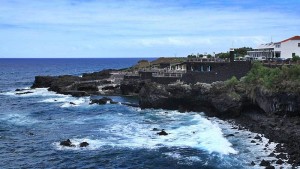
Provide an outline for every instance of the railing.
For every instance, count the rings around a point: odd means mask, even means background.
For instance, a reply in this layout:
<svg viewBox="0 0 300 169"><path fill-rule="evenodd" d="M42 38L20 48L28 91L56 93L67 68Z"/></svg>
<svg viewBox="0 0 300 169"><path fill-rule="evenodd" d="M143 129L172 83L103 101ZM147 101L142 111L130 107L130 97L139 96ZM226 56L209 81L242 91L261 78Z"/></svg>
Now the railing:
<svg viewBox="0 0 300 169"><path fill-rule="evenodd" d="M223 59L217 58L191 58L187 59L187 62L230 62L230 59L228 58Z"/></svg>
<svg viewBox="0 0 300 169"><path fill-rule="evenodd" d="M162 72L164 73L158 72L157 73L153 73L152 76L155 77L183 77L181 76L185 73L166 73Z"/></svg>

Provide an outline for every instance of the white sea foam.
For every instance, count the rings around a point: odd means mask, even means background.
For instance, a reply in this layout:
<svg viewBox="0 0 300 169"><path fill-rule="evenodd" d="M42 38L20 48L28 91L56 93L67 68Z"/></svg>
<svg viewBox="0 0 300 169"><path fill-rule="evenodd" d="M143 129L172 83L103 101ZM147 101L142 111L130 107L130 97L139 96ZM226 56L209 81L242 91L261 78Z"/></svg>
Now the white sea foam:
<svg viewBox="0 0 300 169"><path fill-rule="evenodd" d="M89 105L89 97L80 98L76 98L69 96L71 97L67 97L66 96L65 101L60 107L64 108L69 107L87 106Z"/></svg>
<svg viewBox="0 0 300 169"><path fill-rule="evenodd" d="M70 95L68 95L58 94L52 91L48 91L48 89L46 88L38 88L34 89L26 88L26 90L22 91L11 91L3 93L1 94L6 95L20 97L36 97L36 96L45 98L38 102L51 103L60 103L60 107L64 108L71 107L86 106L86 108L89 104L89 97L83 97L79 98L73 97ZM24 92L29 92L31 93L21 94L19 93L26 93Z"/></svg>
<svg viewBox="0 0 300 169"><path fill-rule="evenodd" d="M50 91L49 92L47 88L35 88L37 89L23 88L26 90L20 91L10 91L2 93L0 94L5 95L7 95L20 97L24 97L41 96L53 96L58 95L54 92ZM26 93L26 92L30 92L31 93Z"/></svg>
<svg viewBox="0 0 300 169"><path fill-rule="evenodd" d="M79 139L80 138L75 138L70 140L75 147L70 147L62 146L61 147L60 142L57 142L53 143L53 144L57 150L96 150L103 146L105 146L105 143L101 142L101 140L95 140L87 138L83 138ZM82 143L83 142L87 142L90 144L86 147L80 147L80 143Z"/></svg>
<svg viewBox="0 0 300 169"><path fill-rule="evenodd" d="M101 148L98 146L110 146L117 147L136 148L140 148L155 149L161 147L179 147L194 148L204 150L210 153L215 152L222 154L236 154L237 152L232 147L231 143L226 140L223 136L221 129L216 125L212 123L208 120L204 118L199 115L192 115L192 118L190 120L193 124L179 124L175 123L175 119L179 119L186 115L178 113L170 112L169 111L168 116L174 116L174 123L170 123L163 126L159 124L151 123L144 123L132 121L128 121L127 120L128 124L113 124L105 128L98 129L101 133L110 136L100 139L92 140L91 145L92 149ZM157 131L152 131L153 128L157 128L161 129L163 128L170 134L166 136L161 136L157 135Z"/></svg>
<svg viewBox="0 0 300 169"><path fill-rule="evenodd" d="M256 168L261 168L259 165L262 159L270 161L277 160L275 157L269 157L270 153L274 152L275 148L278 143L273 142L269 142L269 139L260 134L248 131L249 130L241 130L235 129L238 127L226 121L223 121L216 118L210 118L210 120L228 133L234 133L234 137L229 137L229 140L233 141L239 144L234 147L235 148L239 151L240 151L239 156L243 156L241 157L246 160L245 161L249 162L249 160L254 161L257 165L253 167ZM278 167L287 168L291 168L291 167L288 163L280 165L276 164L271 164L274 166L280 168ZM261 137L261 140L255 139L253 138L258 135ZM251 143L252 140L256 141L254 142L256 143Z"/></svg>

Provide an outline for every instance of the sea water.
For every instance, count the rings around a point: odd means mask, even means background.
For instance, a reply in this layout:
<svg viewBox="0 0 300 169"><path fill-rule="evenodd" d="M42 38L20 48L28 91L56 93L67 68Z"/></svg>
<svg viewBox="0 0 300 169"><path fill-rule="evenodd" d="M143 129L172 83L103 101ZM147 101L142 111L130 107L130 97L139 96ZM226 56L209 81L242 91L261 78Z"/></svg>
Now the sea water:
<svg viewBox="0 0 300 169"><path fill-rule="evenodd" d="M49 91L45 88L29 89L30 93L22 95L18 95L15 89L20 88L29 88L32 84L36 75L58 75L67 74L80 76L82 73L98 71L109 68L125 68L133 65L140 59L132 59L0 59L0 168L156 168L201 168L214 169L253 168L250 164L253 160L256 164L254 168L259 168L260 159L272 159L272 157L267 157L273 150L276 143L272 143L264 149L269 140L265 138L255 143L251 143L256 133L234 129L230 123L216 118L205 117L205 112L197 112L181 113L177 111L173 111L158 109L143 109L130 107L119 104L93 105L89 104L90 97L77 98L67 95L57 94ZM112 96L113 100L120 102L138 102L134 99L116 96ZM76 147L60 147L60 141L70 139ZM154 129L164 130L170 135L160 137ZM82 148L78 145L84 141L88 142L89 146ZM228 133L235 135L227 137Z"/></svg>

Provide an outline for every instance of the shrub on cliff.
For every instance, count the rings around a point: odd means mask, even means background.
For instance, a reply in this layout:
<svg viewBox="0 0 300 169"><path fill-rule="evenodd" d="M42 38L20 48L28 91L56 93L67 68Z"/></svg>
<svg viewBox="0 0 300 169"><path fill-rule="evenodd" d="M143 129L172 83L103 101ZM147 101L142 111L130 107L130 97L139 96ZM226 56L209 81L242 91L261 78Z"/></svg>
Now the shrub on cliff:
<svg viewBox="0 0 300 169"><path fill-rule="evenodd" d="M247 88L252 88L257 86L258 85L262 86L272 91L294 92L300 92L300 65L294 65L290 67L284 66L280 68L269 68L264 66L260 63L254 63L252 68L248 73L243 80L243 81Z"/></svg>
<svg viewBox="0 0 300 169"><path fill-rule="evenodd" d="M234 75L232 78L225 81L225 84L226 86L231 88L232 87L233 87L239 83L239 81Z"/></svg>

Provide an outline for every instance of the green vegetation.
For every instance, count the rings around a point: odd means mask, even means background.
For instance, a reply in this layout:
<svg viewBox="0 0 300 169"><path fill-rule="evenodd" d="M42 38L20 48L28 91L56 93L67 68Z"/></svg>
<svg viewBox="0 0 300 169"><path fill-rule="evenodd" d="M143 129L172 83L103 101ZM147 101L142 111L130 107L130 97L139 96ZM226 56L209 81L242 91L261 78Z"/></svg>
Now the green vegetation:
<svg viewBox="0 0 300 169"><path fill-rule="evenodd" d="M294 55L293 57L292 55L292 61L295 62L299 61L300 59L300 57L298 55Z"/></svg>
<svg viewBox="0 0 300 169"><path fill-rule="evenodd" d="M245 77L242 81L245 85L245 86L249 88L254 87L258 85L260 85L272 91L294 92L300 92L300 65L294 65L289 67L285 66L283 66L280 68L271 68L265 67L260 63L254 63L252 68Z"/></svg>
<svg viewBox="0 0 300 169"><path fill-rule="evenodd" d="M249 51L254 50L252 48L248 47L241 47L243 48L238 48L234 50L237 57L245 57L243 56L247 55L247 51Z"/></svg>
<svg viewBox="0 0 300 169"><path fill-rule="evenodd" d="M233 87L239 83L239 81L234 75L232 78L225 81L225 84L226 86L231 88L232 87Z"/></svg>
<svg viewBox="0 0 300 169"><path fill-rule="evenodd" d="M220 53L216 54L217 57L223 59L231 57L229 56L231 55L227 52L228 53Z"/></svg>

